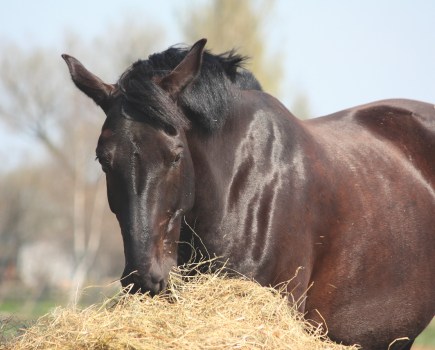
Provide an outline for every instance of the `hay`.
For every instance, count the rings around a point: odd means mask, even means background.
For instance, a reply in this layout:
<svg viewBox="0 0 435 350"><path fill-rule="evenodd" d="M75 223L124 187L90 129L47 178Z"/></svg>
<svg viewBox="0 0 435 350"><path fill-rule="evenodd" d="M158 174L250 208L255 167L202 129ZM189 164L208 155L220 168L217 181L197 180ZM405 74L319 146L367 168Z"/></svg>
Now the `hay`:
<svg viewBox="0 0 435 350"><path fill-rule="evenodd" d="M303 321L301 315L291 308L285 298L276 290L263 287L246 279L230 279L221 271L215 274L200 274L194 277L183 277L179 271L171 274L168 294L151 298L147 295L126 295L122 293L100 304L81 309L75 307L59 308L41 318L22 335L0 348L5 349L171 349L328 349L357 349L335 344L326 339L322 332Z"/></svg>

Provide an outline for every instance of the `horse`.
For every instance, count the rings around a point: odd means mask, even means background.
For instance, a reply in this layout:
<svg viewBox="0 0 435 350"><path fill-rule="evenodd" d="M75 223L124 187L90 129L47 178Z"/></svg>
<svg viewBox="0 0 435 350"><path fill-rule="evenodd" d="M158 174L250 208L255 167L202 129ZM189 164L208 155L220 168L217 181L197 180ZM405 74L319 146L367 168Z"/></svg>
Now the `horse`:
<svg viewBox="0 0 435 350"><path fill-rule="evenodd" d="M96 155L106 175L108 202L120 225L125 255L125 268L120 282L132 292L156 294L165 290L170 269L186 262L191 246L206 255L216 256L227 262L227 267L253 279L265 286L276 286L287 282L287 288L308 320L323 325L332 340L346 344L360 344L363 349L410 349L414 340L433 318L435 307L435 105L404 99L383 100L352 108L326 116L303 121L296 118L276 99L263 91L253 74L244 67L245 58L232 51L217 56L205 49L206 39L201 39L191 47L173 47L138 61L128 68L115 84L106 83L88 70L77 59L63 54L74 84L101 108L106 116L96 150Z"/></svg>

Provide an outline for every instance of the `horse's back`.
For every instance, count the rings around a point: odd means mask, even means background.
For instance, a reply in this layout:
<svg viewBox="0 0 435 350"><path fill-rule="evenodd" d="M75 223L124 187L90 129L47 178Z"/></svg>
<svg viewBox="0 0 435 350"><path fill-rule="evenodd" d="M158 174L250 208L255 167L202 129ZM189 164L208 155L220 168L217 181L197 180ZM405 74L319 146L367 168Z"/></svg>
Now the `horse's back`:
<svg viewBox="0 0 435 350"><path fill-rule="evenodd" d="M392 337L407 336L412 337L417 335L431 319L435 310L435 231L435 110L433 105L409 100L388 100L365 105L306 122L306 128L315 141L317 149L317 175L317 180L323 183L323 196L329 196L335 217L325 216L325 230L330 231L318 240L317 257L312 275L314 286L309 294L307 308L310 317L316 318L316 314L309 309L317 309L327 321L328 326L337 339L368 339L371 331L382 327L393 319L395 324L378 337L386 341ZM318 216L326 209L320 208ZM373 340L373 348L379 342Z"/></svg>
<svg viewBox="0 0 435 350"><path fill-rule="evenodd" d="M322 117L312 119L307 121L308 125L317 125L321 128L327 129L329 125L333 126L341 123L341 130L348 134L359 127L363 128L377 136L382 137L399 145L400 142L404 142L419 143L428 145L435 145L435 105L418 101L402 99L391 99L374 102L348 109Z"/></svg>
<svg viewBox="0 0 435 350"><path fill-rule="evenodd" d="M352 108L326 116L307 121L307 128L313 133L315 138L321 142L326 149L331 149L335 159L340 147L348 157L353 155L365 163L371 163L378 166L374 161L369 161L370 156L382 154L388 158L394 155L398 158L402 157L408 164L421 174L431 185L435 187L435 105L423 102L400 99L380 101Z"/></svg>

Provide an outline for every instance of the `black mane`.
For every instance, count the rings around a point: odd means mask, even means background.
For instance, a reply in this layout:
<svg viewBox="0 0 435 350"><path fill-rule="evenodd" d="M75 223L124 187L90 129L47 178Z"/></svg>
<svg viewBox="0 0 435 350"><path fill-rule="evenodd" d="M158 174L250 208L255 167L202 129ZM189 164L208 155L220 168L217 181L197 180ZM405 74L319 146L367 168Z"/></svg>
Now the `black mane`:
<svg viewBox="0 0 435 350"><path fill-rule="evenodd" d="M251 72L243 68L246 58L232 51L219 55L214 55L207 51L204 52L200 75L181 94L177 102L184 114L163 90L151 78L164 76L171 72L182 60L188 52L187 48L172 47L165 51L151 55L147 60L140 60L133 64L119 79L118 84L123 100L123 110L125 115L132 118L142 120L145 115L154 122L160 124L186 128L192 122L209 131L215 130L223 124L238 90L245 90L252 89L261 90L261 86ZM184 115L188 116L188 121Z"/></svg>

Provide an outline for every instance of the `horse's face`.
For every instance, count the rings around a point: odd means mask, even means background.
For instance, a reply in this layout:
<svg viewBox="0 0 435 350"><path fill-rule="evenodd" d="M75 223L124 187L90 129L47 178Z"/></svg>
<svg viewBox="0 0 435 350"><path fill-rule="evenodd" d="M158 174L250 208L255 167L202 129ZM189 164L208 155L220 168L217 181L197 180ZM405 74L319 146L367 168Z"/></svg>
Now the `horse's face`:
<svg viewBox="0 0 435 350"><path fill-rule="evenodd" d="M120 225L123 239L126 265L121 282L123 286L132 285L130 292L149 292L154 295L166 287L170 269L177 263L177 245L183 213L192 208L194 197L194 175L192 162L183 127L155 122L155 115L146 115L168 110L168 104L175 111L178 94L191 83L199 72L205 40L202 40L195 44L185 58L173 71L162 77L151 78L153 86L152 93L158 93L164 103L137 109L134 116L129 115L129 98L121 92L118 85L107 84L85 69L81 63L72 57L64 55L73 80L77 87L94 100L106 113L107 119L103 126L96 150L97 157L106 175L108 198L111 210L115 213ZM142 82L134 81L133 88Z"/></svg>
<svg viewBox="0 0 435 350"><path fill-rule="evenodd" d="M107 113L108 117L103 127L96 151L97 157L106 175L108 200L111 209L118 219L123 237L125 257L125 268L121 282L123 286L133 284L132 291L149 291L154 294L165 288L169 271L177 263L177 245L183 213L190 209L193 203L194 185L194 176L192 163L183 130L157 128L143 122L127 119L122 116L119 104L115 104Z"/></svg>

